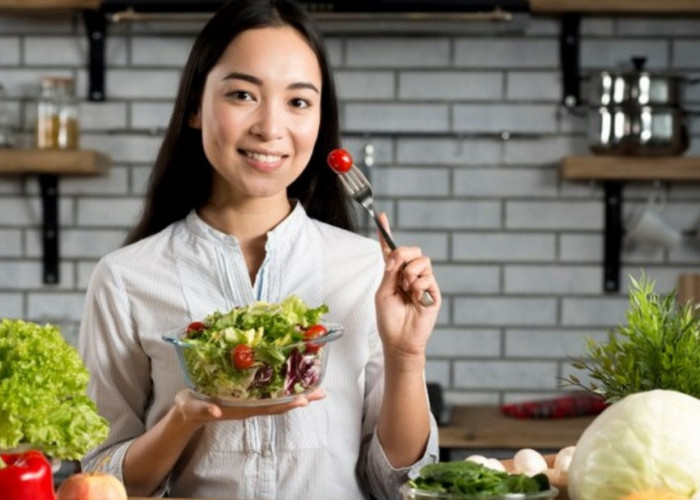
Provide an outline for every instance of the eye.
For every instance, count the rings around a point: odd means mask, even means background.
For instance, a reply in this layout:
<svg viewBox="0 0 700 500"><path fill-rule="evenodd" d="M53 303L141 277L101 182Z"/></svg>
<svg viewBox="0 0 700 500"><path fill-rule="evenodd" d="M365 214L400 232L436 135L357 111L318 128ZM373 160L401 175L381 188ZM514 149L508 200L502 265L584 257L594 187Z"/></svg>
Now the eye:
<svg viewBox="0 0 700 500"><path fill-rule="evenodd" d="M252 94L247 91L239 90L235 90L225 93L226 97L234 100L245 101L250 101L254 100Z"/></svg>
<svg viewBox="0 0 700 500"><path fill-rule="evenodd" d="M311 102L309 100L302 98L295 98L290 101L291 106L295 108L302 109L307 108L311 106Z"/></svg>

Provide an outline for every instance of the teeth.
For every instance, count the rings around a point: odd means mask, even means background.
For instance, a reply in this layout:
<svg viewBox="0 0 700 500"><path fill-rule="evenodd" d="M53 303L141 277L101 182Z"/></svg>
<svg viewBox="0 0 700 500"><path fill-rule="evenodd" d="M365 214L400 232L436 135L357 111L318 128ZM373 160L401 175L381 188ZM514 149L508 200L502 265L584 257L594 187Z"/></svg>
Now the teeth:
<svg viewBox="0 0 700 500"><path fill-rule="evenodd" d="M273 163L281 161L282 157L278 155L270 155L252 152L247 152L245 153L249 158L265 163Z"/></svg>

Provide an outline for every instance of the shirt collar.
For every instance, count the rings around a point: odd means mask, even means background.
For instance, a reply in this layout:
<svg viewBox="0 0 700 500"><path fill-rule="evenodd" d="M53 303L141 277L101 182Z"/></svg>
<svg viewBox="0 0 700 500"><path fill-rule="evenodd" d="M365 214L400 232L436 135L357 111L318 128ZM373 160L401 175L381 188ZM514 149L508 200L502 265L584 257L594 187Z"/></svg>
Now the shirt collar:
<svg viewBox="0 0 700 500"><path fill-rule="evenodd" d="M289 215L284 219L274 228L267 233L267 238L266 249L270 249L272 245L279 244L275 242L282 242L288 239L291 241L299 234L306 218L306 214L305 210L300 202L296 200L292 200L294 207ZM236 237L217 230L205 222L197 213L194 208L186 217L184 222L187 229L197 236L201 237L213 242L221 243L234 242L238 244Z"/></svg>

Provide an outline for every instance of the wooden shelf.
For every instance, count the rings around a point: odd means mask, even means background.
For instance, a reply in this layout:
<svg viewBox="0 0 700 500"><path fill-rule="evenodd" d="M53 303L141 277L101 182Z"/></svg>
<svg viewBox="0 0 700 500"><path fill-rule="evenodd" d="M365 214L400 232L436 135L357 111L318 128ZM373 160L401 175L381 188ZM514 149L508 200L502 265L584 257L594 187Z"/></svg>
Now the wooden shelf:
<svg viewBox="0 0 700 500"><path fill-rule="evenodd" d="M700 157L633 157L588 155L565 157L562 163L562 177L567 180L594 180L601 181L605 190L604 201L604 243L603 282L604 290L610 292L619 292L620 276L620 258L623 229L621 217L623 200L622 189L624 181L700 181Z"/></svg>
<svg viewBox="0 0 700 500"><path fill-rule="evenodd" d="M624 14L647 14L651 13L662 14L700 14L700 2L696 0L530 0L530 8L533 13L565 13L570 12L586 14L606 14L615 13Z"/></svg>
<svg viewBox="0 0 700 500"><path fill-rule="evenodd" d="M39 174L72 175L81 175L86 176L103 174L108 170L110 161L108 157L101 153L89 150L33 150L11 149L0 149L0 175L12 175L32 173Z"/></svg>
<svg viewBox="0 0 700 500"><path fill-rule="evenodd" d="M59 9L90 9L97 10L100 6L102 0L0 0L0 10L8 9L15 10Z"/></svg>
<svg viewBox="0 0 700 500"><path fill-rule="evenodd" d="M106 172L109 166L109 158L105 155L95 151L85 150L40 150L0 149L0 175L38 174L42 203L42 219L43 275L45 284L55 284L59 282L59 250L58 197L59 193L58 184L59 175L74 175L87 176L100 175Z"/></svg>
<svg viewBox="0 0 700 500"><path fill-rule="evenodd" d="M683 180L700 181L700 157L632 157L610 156L574 156L564 158L562 166L562 175L565 180L644 180L679 181Z"/></svg>

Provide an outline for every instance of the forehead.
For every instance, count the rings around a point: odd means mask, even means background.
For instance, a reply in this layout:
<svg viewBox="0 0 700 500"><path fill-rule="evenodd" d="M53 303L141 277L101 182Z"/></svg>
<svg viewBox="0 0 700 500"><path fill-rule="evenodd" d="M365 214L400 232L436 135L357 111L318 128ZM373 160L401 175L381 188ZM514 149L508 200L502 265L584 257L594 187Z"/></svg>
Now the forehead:
<svg viewBox="0 0 700 500"><path fill-rule="evenodd" d="M294 29L288 26L257 28L244 31L231 41L220 58L212 69L211 74L216 75L227 74L232 71L245 72L257 77L266 82L275 82L308 81L320 86L322 78L320 66L316 55L306 39Z"/></svg>

